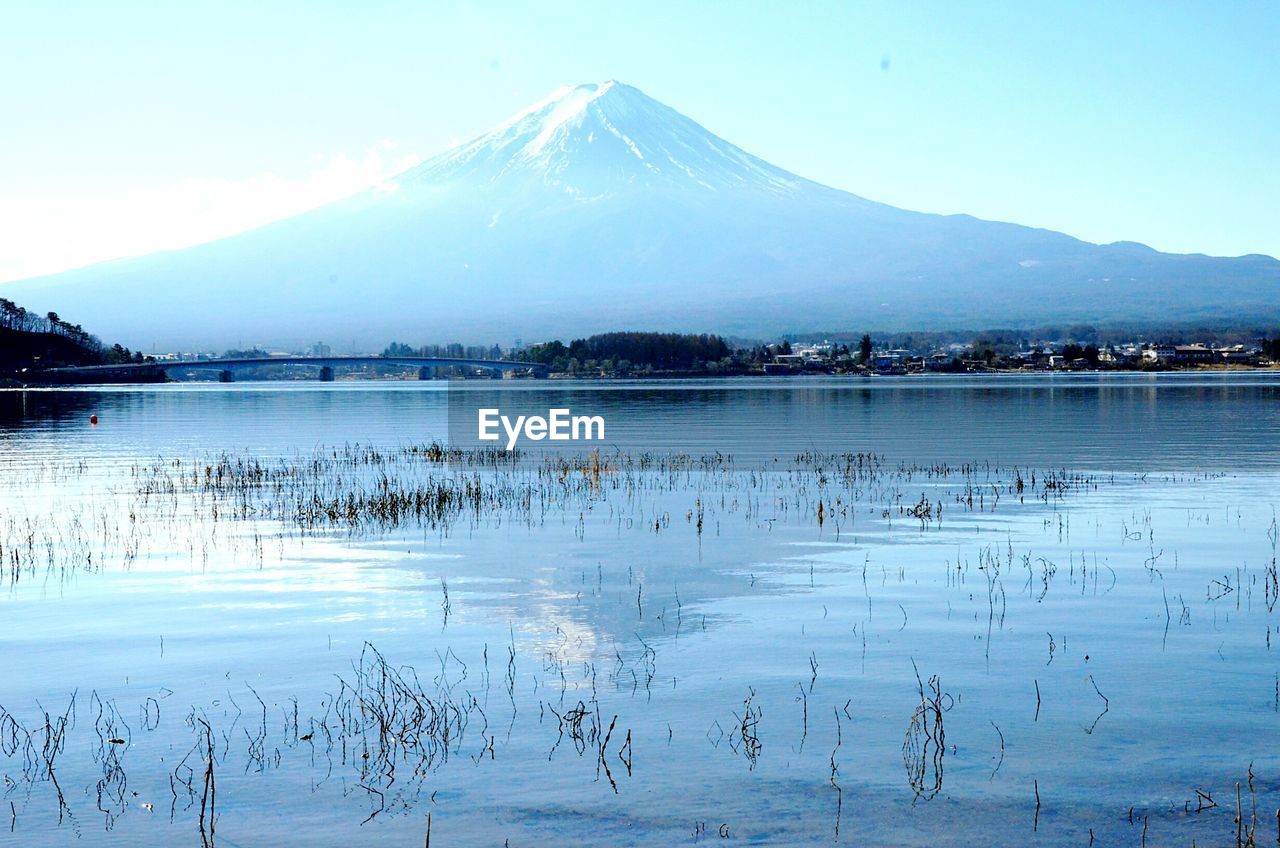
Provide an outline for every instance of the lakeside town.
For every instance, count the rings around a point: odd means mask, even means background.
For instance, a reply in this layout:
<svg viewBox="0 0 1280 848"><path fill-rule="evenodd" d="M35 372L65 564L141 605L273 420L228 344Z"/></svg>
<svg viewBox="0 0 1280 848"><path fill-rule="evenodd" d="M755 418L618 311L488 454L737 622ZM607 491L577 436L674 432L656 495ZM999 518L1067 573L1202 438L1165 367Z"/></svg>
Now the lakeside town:
<svg viewBox="0 0 1280 848"><path fill-rule="evenodd" d="M414 379L415 372L377 359L436 358L529 362L546 366L537 372L512 369L502 373L506 378L547 377L554 379L646 378L701 376L783 376L809 374L883 375L1111 371L1163 371L1181 369L1260 369L1280 367L1280 339L1261 339L1254 344L1135 342L1102 345L1038 341L1015 346L983 339L927 346L877 346L867 335L857 342L785 340L770 344L735 345L717 336L645 333L614 333L566 344L556 341L526 346L519 342L510 348L459 344L411 346L395 342L365 362L343 368L335 379ZM284 361L332 358L331 345L321 342L296 351L255 349L155 355L153 361L195 364L232 358L257 358L265 361L255 368L257 379L306 379L306 374L289 372ZM492 376L484 368L459 365L433 367L429 374L417 373L421 379L461 379ZM186 377L201 380L198 367Z"/></svg>
<svg viewBox="0 0 1280 848"><path fill-rule="evenodd" d="M810 374L889 375L1109 371L1163 371L1181 369L1255 369L1280 367L1280 332L1245 331L1207 332L1202 340L1118 341L1089 327L1073 328L1046 342L1049 332L989 331L961 340L956 333L891 333L878 340L866 333L809 340L795 336L767 344L717 335L628 331L605 333L572 340L488 345L390 343L381 352L350 349L340 353L322 340L300 349L282 350L262 346L216 351L143 353L103 342L87 330L52 313L41 315L0 299L0 380L13 387L46 383L277 380L422 380L482 378L624 379L631 378L779 376Z"/></svg>
<svg viewBox="0 0 1280 848"><path fill-rule="evenodd" d="M1041 371L1165 370L1181 368L1274 367L1280 362L1280 347L1267 340L1258 345L1201 343L1184 344L1131 342L1122 344L1082 345L1072 342L1039 342L1011 351L1001 351L994 345L981 342L955 343L928 350L901 347L852 350L847 346L823 340L819 342L783 344L763 366L764 373L781 374L804 370L857 371L882 374L959 373Z"/></svg>

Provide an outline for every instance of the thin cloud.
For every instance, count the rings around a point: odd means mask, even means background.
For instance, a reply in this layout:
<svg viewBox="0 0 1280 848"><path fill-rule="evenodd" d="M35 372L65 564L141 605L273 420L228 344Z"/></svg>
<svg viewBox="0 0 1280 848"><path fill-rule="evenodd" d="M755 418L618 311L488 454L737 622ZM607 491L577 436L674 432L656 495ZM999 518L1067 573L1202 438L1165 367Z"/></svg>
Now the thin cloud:
<svg viewBox="0 0 1280 848"><path fill-rule="evenodd" d="M45 275L102 261L185 247L229 236L336 201L372 187L392 190L389 178L421 162L418 156L400 151L395 143L383 140L356 158L345 154L315 156L312 170L292 179L268 172L246 179L192 178L171 185L116 194L71 199L52 195L0 196L0 231L6 235L0 245L0 281Z"/></svg>

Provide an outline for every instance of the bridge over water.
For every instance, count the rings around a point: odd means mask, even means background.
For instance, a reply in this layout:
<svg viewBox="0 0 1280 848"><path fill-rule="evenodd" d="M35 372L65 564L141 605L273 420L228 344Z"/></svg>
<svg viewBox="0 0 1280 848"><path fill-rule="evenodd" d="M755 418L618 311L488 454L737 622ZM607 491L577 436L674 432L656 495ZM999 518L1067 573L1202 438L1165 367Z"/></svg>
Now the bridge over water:
<svg viewBox="0 0 1280 848"><path fill-rule="evenodd" d="M536 376L545 376L548 370L545 365L516 361L437 357L392 356L344 356L284 356L232 358L197 360L171 360L111 365L58 367L35 372L35 376L63 383L92 382L134 382L155 381L174 372L215 371L222 382L233 382L238 371L266 366L287 365L316 368L319 381L334 381L334 368L374 364L417 367L419 380L433 379L437 367L460 367L487 370L497 377L504 372L528 372Z"/></svg>

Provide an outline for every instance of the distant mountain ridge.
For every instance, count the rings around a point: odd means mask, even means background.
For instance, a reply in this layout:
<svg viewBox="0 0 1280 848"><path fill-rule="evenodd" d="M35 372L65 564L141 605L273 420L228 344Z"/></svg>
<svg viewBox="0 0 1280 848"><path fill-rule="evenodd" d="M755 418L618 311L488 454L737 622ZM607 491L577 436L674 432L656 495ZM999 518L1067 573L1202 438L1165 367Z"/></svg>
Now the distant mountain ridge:
<svg viewBox="0 0 1280 848"><path fill-rule="evenodd" d="M1055 323L1273 321L1280 319L1280 261L1262 255L1233 258L1164 254L1130 241L1096 246L1062 234L1010 224L905 211L815 183L764 162L627 84L608 82L563 88L482 135L353 198L216 242L5 285L0 292L46 308L94 316L95 327L136 346L183 347L316 341L378 348L389 339L480 342L567 337L623 328L713 332L759 337L806 328L900 328L1011 327Z"/></svg>

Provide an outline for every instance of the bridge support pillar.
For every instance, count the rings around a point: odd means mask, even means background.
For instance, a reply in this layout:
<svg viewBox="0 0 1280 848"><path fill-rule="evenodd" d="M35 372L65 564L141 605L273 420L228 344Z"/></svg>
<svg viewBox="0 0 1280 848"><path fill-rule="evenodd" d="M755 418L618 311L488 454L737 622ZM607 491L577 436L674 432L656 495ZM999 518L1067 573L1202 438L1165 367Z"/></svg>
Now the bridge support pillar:
<svg viewBox="0 0 1280 848"><path fill-rule="evenodd" d="M230 383L234 382L234 372L228 369L224 369L219 372L219 382L226 383Z"/></svg>
<svg viewBox="0 0 1280 848"><path fill-rule="evenodd" d="M431 366L421 366L418 371L418 379L422 381L434 380L434 368Z"/></svg>
<svg viewBox="0 0 1280 848"><path fill-rule="evenodd" d="M319 375L319 380L322 382L333 382L335 378L334 369L330 366L322 366Z"/></svg>

